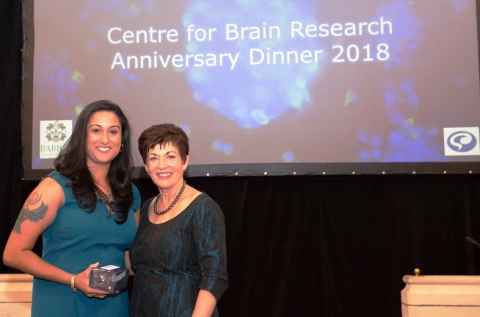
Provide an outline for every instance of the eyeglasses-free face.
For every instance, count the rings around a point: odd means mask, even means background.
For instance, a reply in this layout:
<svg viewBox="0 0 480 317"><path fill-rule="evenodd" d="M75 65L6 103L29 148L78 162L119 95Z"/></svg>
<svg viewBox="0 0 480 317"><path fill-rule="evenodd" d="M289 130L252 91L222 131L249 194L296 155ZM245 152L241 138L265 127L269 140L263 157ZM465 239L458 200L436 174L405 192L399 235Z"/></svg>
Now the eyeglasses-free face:
<svg viewBox="0 0 480 317"><path fill-rule="evenodd" d="M161 190L174 190L183 183L183 176L185 171L188 166L189 157L188 156L184 162L177 147L170 143L162 144L163 145L158 144L148 151L145 164L145 170L157 187Z"/></svg>
<svg viewBox="0 0 480 317"><path fill-rule="evenodd" d="M122 135L122 129L120 121L118 117L115 113L108 111L97 111L90 117L87 128L87 137L86 148L87 154L87 166L110 164L113 159L117 156L121 149Z"/></svg>

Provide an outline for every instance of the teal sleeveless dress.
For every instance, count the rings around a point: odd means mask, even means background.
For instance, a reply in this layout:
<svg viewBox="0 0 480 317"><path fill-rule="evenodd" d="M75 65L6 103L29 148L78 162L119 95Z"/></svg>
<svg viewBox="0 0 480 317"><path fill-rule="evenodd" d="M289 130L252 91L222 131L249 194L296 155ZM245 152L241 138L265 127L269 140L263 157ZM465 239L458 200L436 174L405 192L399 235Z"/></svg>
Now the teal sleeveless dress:
<svg viewBox="0 0 480 317"><path fill-rule="evenodd" d="M140 207L140 195L138 189L132 184L133 200L126 223L117 224L109 214L105 204L101 201L97 201L95 212L87 213L79 207L73 193L69 179L54 170L49 176L59 183L64 191L65 201L52 224L42 234L42 257L45 261L73 274L79 273L91 264L97 262L101 265L113 265L124 267L124 252L130 248L136 233L136 226L134 216L135 211ZM37 278L33 280L32 317L98 317L112 316L119 317L123 316L127 317L129 313L128 304L128 295L127 291L115 296L109 296L104 299L89 298L79 291L74 291L67 285Z"/></svg>

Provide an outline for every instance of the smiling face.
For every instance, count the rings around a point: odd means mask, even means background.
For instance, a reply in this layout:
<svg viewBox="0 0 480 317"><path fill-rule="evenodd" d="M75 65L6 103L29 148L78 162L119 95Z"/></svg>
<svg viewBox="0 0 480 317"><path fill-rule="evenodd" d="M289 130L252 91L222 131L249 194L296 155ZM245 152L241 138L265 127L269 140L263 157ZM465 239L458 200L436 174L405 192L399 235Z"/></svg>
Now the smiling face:
<svg viewBox="0 0 480 317"><path fill-rule="evenodd" d="M110 111L98 111L93 114L88 121L86 141L87 153L87 166L92 167L96 165L109 165L113 159L117 156L121 149L122 135L122 129L120 121L117 115Z"/></svg>
<svg viewBox="0 0 480 317"><path fill-rule="evenodd" d="M145 165L145 169L147 173L158 188L163 191L176 191L177 187L181 186L183 179L183 175L188 165L188 156L183 160L177 147L170 143L160 145L159 143L149 150L146 157Z"/></svg>

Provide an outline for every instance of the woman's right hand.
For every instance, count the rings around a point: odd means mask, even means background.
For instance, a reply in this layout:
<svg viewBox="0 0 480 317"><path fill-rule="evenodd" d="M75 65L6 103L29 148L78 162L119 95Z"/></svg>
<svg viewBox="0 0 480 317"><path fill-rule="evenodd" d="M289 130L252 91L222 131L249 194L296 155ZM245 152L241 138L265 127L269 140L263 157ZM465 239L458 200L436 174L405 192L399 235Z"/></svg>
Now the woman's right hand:
<svg viewBox="0 0 480 317"><path fill-rule="evenodd" d="M85 296L89 297L93 297L101 299L105 298L109 293L105 291L97 289L91 288L89 285L90 276L92 269L98 267L99 263L98 262L88 266L85 270L74 276L74 284L75 288L82 292Z"/></svg>

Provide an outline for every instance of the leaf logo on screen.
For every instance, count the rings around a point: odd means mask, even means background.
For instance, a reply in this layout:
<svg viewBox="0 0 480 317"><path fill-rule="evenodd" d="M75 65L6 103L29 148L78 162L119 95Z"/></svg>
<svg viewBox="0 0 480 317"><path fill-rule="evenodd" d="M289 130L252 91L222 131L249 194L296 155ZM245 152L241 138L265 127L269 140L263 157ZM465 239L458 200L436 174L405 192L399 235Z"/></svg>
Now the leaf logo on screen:
<svg viewBox="0 0 480 317"><path fill-rule="evenodd" d="M65 143L72 134L72 120L40 120L39 131L39 159L49 159L56 158L58 154L59 154Z"/></svg>
<svg viewBox="0 0 480 317"><path fill-rule="evenodd" d="M479 136L479 127L460 127L458 128L444 128L445 155L448 156L475 155L480 155Z"/></svg>
<svg viewBox="0 0 480 317"><path fill-rule="evenodd" d="M47 131L46 136L47 140L52 142L56 142L65 141L65 140L67 136L67 127L62 122L54 121L53 123L49 123L46 128Z"/></svg>

